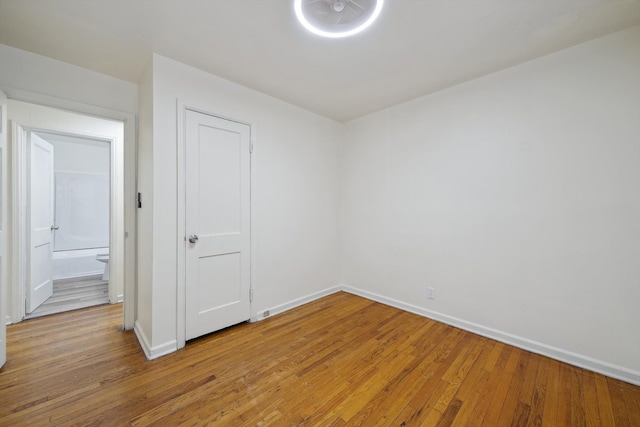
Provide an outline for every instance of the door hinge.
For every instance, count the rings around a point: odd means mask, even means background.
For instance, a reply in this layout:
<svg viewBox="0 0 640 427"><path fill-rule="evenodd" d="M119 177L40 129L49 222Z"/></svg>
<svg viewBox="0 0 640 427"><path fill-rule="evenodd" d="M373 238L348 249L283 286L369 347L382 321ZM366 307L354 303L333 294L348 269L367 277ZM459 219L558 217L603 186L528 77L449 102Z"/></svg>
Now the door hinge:
<svg viewBox="0 0 640 427"><path fill-rule="evenodd" d="M250 153L252 153L254 149L254 145L252 141L250 144Z"/></svg>
<svg viewBox="0 0 640 427"><path fill-rule="evenodd" d="M251 287L249 293L250 302L254 301L253 300L253 290Z"/></svg>

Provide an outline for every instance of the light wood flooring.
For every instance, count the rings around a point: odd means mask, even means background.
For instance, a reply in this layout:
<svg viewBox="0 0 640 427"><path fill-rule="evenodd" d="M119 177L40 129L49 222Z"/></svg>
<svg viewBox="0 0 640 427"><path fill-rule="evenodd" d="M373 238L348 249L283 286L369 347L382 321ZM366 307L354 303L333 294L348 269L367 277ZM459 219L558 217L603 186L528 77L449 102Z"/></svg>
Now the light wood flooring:
<svg viewBox="0 0 640 427"><path fill-rule="evenodd" d="M338 293L255 324L242 324L188 343L185 349L153 361L146 361L132 332L121 332L121 305L107 305L30 320L8 327L8 362L0 373L0 426L74 425L147 425L170 426L186 425L291 426L438 426L461 425L640 426L640 388L349 294Z"/></svg>
<svg viewBox="0 0 640 427"><path fill-rule="evenodd" d="M31 318L73 310L109 303L108 288L108 282L103 280L101 275L76 278L54 280L53 285L53 295L35 310L26 316L26 318Z"/></svg>

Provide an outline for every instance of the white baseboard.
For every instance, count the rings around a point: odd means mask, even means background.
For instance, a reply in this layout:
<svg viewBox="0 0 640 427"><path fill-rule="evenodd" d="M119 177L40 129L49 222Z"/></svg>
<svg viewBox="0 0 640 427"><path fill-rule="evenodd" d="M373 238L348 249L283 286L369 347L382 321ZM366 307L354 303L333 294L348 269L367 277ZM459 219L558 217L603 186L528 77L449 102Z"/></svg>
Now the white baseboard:
<svg viewBox="0 0 640 427"><path fill-rule="evenodd" d="M529 351L546 356L579 367L636 385L640 385L640 372L632 370L603 361L569 351L491 328L440 313L387 297L350 286L340 285L341 290L374 301L397 308L438 321L467 331Z"/></svg>
<svg viewBox="0 0 640 427"><path fill-rule="evenodd" d="M281 313L316 300L340 291L342 290L342 286L335 286L300 298L298 298L290 301L268 309L258 311L255 316L251 317L250 322L256 322L277 314ZM266 311L270 313L265 316Z"/></svg>
<svg viewBox="0 0 640 427"><path fill-rule="evenodd" d="M640 372L539 342L474 323L381 295L350 286L344 285L339 285L257 312L249 321L256 322L338 292L342 291L422 316L507 344L570 364L636 385L640 386ZM134 330L147 359L151 360L173 352L177 350L177 341L172 341L152 348L146 336L136 320ZM265 312L270 313L265 316Z"/></svg>
<svg viewBox="0 0 640 427"><path fill-rule="evenodd" d="M177 342L174 340L152 348L144 332L137 321L135 321L134 326L134 331L137 338L142 348L145 355L148 360L152 360L170 353L177 351Z"/></svg>
<svg viewBox="0 0 640 427"><path fill-rule="evenodd" d="M108 303L113 304L117 304L122 303L124 302L124 298L122 294L116 296L116 300L114 301L109 300L111 301Z"/></svg>

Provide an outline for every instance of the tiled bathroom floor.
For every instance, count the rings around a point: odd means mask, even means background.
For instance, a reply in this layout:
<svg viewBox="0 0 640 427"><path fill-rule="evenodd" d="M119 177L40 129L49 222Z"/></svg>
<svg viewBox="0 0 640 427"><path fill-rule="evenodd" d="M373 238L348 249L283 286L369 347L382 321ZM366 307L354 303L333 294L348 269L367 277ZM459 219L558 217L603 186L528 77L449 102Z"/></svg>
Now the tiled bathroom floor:
<svg viewBox="0 0 640 427"><path fill-rule="evenodd" d="M69 279L54 280L53 287L53 295L34 311L26 316L26 318L31 318L103 304L109 303L108 292L108 281L103 281L101 275Z"/></svg>

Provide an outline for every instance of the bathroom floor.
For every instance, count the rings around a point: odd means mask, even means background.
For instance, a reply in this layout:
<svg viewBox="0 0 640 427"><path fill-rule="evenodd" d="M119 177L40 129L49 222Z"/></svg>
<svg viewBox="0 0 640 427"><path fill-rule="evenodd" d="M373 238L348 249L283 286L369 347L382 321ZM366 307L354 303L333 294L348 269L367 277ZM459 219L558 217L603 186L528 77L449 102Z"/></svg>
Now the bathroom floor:
<svg viewBox="0 0 640 427"><path fill-rule="evenodd" d="M26 316L26 318L32 318L82 308L109 303L108 292L108 282L103 280L101 275L68 279L54 280L53 285L53 295L34 311Z"/></svg>

